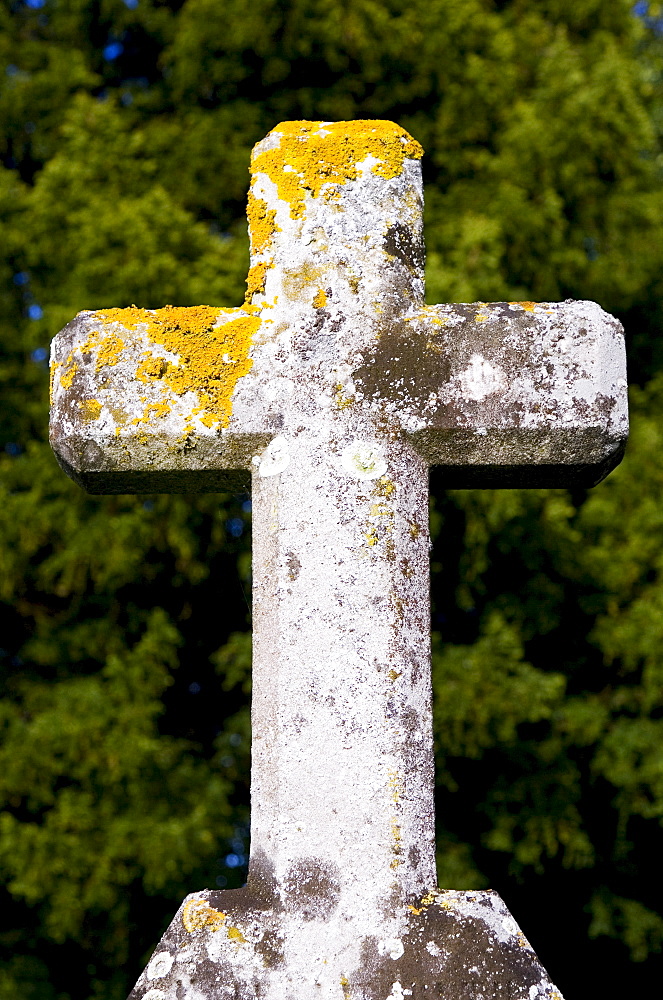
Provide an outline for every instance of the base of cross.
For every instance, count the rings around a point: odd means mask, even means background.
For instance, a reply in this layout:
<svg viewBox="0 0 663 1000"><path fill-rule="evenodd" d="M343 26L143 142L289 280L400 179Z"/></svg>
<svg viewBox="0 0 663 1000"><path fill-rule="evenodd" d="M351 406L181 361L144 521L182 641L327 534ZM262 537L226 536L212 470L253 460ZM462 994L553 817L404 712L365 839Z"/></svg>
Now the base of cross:
<svg viewBox="0 0 663 1000"><path fill-rule="evenodd" d="M562 1000L530 945L498 894L493 891L432 890L421 898L393 909L358 907L352 915L331 912L312 885L309 901L299 899L295 908L276 904L260 885L223 891L207 890L187 896L128 1000L292 1000L392 1000L439 998L446 1000Z"/></svg>

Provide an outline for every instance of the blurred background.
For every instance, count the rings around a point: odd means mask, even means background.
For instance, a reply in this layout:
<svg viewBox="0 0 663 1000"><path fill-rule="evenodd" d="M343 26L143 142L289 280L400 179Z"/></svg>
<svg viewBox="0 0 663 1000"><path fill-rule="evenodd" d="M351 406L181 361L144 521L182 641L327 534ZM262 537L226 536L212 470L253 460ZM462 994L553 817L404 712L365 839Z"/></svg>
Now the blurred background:
<svg viewBox="0 0 663 1000"><path fill-rule="evenodd" d="M191 890L242 885L248 856L251 505L248 495L87 497L60 472L46 442L49 339L79 310L106 306L241 303L248 260L245 213L250 146L283 119L389 118L405 126L425 147L428 302L593 298L625 323L632 388L632 437L626 460L593 491L447 491L432 474L434 676L439 880L445 888L493 887L502 894L567 999L660 990L663 935L660 864L663 841L663 4L625 0L96 0L0 0L0 999L123 1000L183 896Z"/></svg>

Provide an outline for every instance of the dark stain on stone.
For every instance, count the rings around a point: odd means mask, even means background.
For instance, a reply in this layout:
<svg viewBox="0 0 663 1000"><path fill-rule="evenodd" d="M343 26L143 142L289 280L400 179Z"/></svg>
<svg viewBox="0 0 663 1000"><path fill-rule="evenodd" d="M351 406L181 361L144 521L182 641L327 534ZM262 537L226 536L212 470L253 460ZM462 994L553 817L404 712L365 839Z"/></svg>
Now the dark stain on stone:
<svg viewBox="0 0 663 1000"><path fill-rule="evenodd" d="M283 426L284 422L284 418L282 413L271 413L268 417L266 422L270 430L281 430Z"/></svg>
<svg viewBox="0 0 663 1000"><path fill-rule="evenodd" d="M400 405L412 399L428 398L429 392L437 391L451 379L451 362L444 351L431 350L427 347L429 339L424 331L412 330L412 325L395 319L383 332L370 351L365 353L363 363L353 374L353 381L368 399L392 401Z"/></svg>
<svg viewBox="0 0 663 1000"><path fill-rule="evenodd" d="M264 963L267 968L275 968L284 964L284 949L282 936L274 929L268 929L264 933L259 941L255 943L255 950L261 957Z"/></svg>
<svg viewBox="0 0 663 1000"><path fill-rule="evenodd" d="M372 935L368 935L363 938L361 945L360 960L360 967L366 967L374 960L374 956L378 953L378 938Z"/></svg>
<svg viewBox="0 0 663 1000"><path fill-rule="evenodd" d="M384 236L383 247L386 253L402 262L407 268L418 273L422 271L425 263L425 250L423 238L413 240L411 228L399 223L388 228Z"/></svg>
<svg viewBox="0 0 663 1000"><path fill-rule="evenodd" d="M505 1000L528 1000L530 987L545 979L545 973L533 951L513 941L501 942L482 919L461 916L434 903L408 919L408 933L401 936L405 950L402 957L396 960L379 953L375 943L367 939L364 946L360 967L348 977L365 1000L383 1000L391 994L393 983L399 981L403 990L412 990L412 1000L423 1000L432 996L442 996L447 1000L483 1000L487 997L499 997ZM426 948L432 941L435 955Z"/></svg>
<svg viewBox="0 0 663 1000"><path fill-rule="evenodd" d="M286 552L286 563L288 570L288 576L291 581L295 581L298 577L301 569L301 563L297 556L292 552Z"/></svg>
<svg viewBox="0 0 663 1000"><path fill-rule="evenodd" d="M305 920L326 919L331 915L337 906L340 890L338 871L335 865L324 865L314 858L306 858L292 865L286 877L284 884L287 906L296 908Z"/></svg>
<svg viewBox="0 0 663 1000"><path fill-rule="evenodd" d="M65 473L87 492L93 495L156 493L193 494L223 491L242 492L250 488L251 477L250 472L242 470L206 470L191 469L137 470L111 469L90 471L72 467L62 455L56 451L56 460Z"/></svg>
<svg viewBox="0 0 663 1000"><path fill-rule="evenodd" d="M421 719L417 710L410 705L403 707L402 716L402 727L406 733L413 737L419 730L421 723ZM416 663L416 659L411 659L410 662L412 666Z"/></svg>
<svg viewBox="0 0 663 1000"><path fill-rule="evenodd" d="M274 865L261 849L251 849L248 876L246 888L234 891L250 896L250 903L257 909L270 909L276 912L281 910L282 906L274 871ZM223 890L224 897L228 897L232 890Z"/></svg>

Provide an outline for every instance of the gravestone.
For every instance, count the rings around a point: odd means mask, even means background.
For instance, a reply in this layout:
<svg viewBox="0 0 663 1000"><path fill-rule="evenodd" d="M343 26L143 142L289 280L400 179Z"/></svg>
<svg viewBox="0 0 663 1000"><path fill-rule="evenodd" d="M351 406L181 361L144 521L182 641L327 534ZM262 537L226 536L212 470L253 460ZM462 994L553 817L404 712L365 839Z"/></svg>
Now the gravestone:
<svg viewBox="0 0 663 1000"><path fill-rule="evenodd" d="M421 146L389 121L283 123L254 148L248 211L252 252L246 304L239 308L107 309L79 314L53 341L52 444L64 470L91 493L196 491L241 488L252 478L254 613L250 867L245 889L196 892L185 900L131 995L132 1000L314 1000L376 1000L443 997L447 1000L552 1000L560 997L497 893L437 890L435 875L429 619L428 466L440 465L448 487L594 486L619 462L628 432L623 339L619 323L591 302L423 305Z"/></svg>

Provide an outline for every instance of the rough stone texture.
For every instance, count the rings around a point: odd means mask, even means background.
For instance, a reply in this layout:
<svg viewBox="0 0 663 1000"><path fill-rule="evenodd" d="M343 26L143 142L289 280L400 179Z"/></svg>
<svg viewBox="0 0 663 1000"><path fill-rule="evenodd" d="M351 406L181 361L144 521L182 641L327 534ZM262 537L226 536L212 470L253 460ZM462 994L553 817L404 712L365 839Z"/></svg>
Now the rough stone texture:
<svg viewBox="0 0 663 1000"><path fill-rule="evenodd" d="M131 996L133 1000L213 1000L229 998L364 1000L429 996L457 1000L550 1000L558 994L496 894L435 892L428 584L427 467L443 464L449 485L593 485L619 461L627 430L623 343L619 324L592 303L424 306L420 146L392 123L283 123L254 149L249 210L252 252L247 301L241 309L108 310L81 314L54 340L52 443L65 470L91 492L220 489L252 470L254 514L254 644L251 862L246 890L197 893L184 903Z"/></svg>
<svg viewBox="0 0 663 1000"><path fill-rule="evenodd" d="M386 171L361 134L339 151L337 134L302 130L293 138L281 125L254 149L250 211L252 255L248 304L239 309L209 309L204 331L197 310L109 310L80 314L54 339L52 445L65 471L91 492L220 490L246 481L246 470L297 411L307 425L330 418L348 438L354 427L378 423L408 437L428 463L445 466L450 486L503 486L596 485L620 460L628 431L624 347L620 324L592 302L482 304L425 307L423 303L422 187L418 158L393 162L393 148L385 148ZM330 176L347 180L322 186L317 198L303 185L279 192L280 177L298 178L291 164L293 142L309 152L315 166L327 154ZM149 318L167 321L172 314L177 335L163 336ZM378 139L408 143L393 126L391 134L378 121Z"/></svg>
<svg viewBox="0 0 663 1000"><path fill-rule="evenodd" d="M128 1000L208 1000L212 998L251 1000L256 997L304 998L313 997L371 1000L430 1000L441 997L450 1000L563 1000L551 984L531 947L497 894L490 891L464 892L434 890L396 912L375 911L365 905L346 915L347 943L339 947L338 920L330 919L328 894L310 895L323 910L303 919L298 900L283 903L268 875L262 884L258 877L244 889L221 892L205 891L187 897Z"/></svg>

